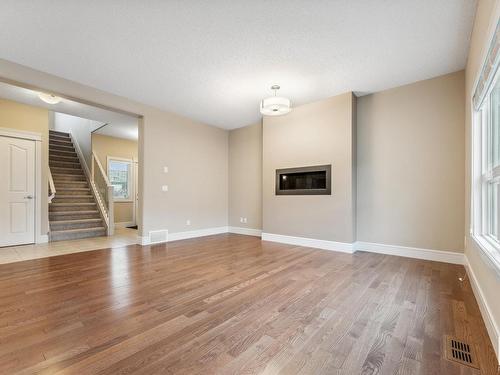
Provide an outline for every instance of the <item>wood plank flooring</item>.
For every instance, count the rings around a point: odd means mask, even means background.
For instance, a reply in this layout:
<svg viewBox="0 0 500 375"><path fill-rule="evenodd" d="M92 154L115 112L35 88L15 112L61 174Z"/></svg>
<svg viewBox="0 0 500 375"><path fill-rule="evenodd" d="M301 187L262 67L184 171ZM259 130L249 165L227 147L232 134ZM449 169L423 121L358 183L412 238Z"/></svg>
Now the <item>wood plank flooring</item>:
<svg viewBox="0 0 500 375"><path fill-rule="evenodd" d="M261 241L255 237L226 234L148 247L133 246L80 253L0 265L0 374L331 374L497 374L496 359L463 267L454 265L367 253L345 254ZM477 345L481 372L443 359L443 337L447 333Z"/></svg>

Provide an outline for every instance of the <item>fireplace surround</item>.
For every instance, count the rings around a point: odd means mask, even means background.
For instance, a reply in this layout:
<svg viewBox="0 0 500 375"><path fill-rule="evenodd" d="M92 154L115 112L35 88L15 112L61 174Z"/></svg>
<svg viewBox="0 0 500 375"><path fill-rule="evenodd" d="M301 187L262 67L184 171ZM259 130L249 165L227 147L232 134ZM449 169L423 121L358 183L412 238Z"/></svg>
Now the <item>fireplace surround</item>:
<svg viewBox="0 0 500 375"><path fill-rule="evenodd" d="M278 169L276 170L275 195L331 195L331 165L321 165L317 166L313 166Z"/></svg>

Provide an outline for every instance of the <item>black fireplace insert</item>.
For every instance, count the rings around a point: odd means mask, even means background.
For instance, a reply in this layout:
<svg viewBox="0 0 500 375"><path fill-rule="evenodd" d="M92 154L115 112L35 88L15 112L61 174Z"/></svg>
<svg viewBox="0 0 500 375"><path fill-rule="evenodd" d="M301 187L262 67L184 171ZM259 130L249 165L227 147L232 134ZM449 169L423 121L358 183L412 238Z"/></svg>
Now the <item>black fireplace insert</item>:
<svg viewBox="0 0 500 375"><path fill-rule="evenodd" d="M276 195L331 195L331 165L322 165L318 166L313 166L292 168L280 169L276 169Z"/></svg>

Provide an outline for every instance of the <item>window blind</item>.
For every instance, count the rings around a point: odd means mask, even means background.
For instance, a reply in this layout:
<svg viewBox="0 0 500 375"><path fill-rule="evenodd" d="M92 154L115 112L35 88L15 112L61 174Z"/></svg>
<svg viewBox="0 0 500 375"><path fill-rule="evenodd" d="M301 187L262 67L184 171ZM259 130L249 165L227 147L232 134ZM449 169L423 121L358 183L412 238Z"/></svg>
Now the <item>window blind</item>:
<svg viewBox="0 0 500 375"><path fill-rule="evenodd" d="M496 27L481 73L473 97L474 110L478 110L481 106L489 90L499 66L500 58L500 20L499 20Z"/></svg>

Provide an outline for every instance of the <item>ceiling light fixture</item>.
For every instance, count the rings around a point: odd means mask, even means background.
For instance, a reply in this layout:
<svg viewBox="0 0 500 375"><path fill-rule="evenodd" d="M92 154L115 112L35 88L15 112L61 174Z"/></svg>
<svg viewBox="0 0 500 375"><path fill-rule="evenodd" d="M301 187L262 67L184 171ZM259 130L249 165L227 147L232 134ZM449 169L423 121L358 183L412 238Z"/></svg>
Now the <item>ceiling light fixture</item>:
<svg viewBox="0 0 500 375"><path fill-rule="evenodd" d="M63 100L59 97L52 94L49 94L41 92L38 95L40 99L46 103L51 104L57 104Z"/></svg>
<svg viewBox="0 0 500 375"><path fill-rule="evenodd" d="M274 90L274 96L266 98L261 101L260 107L260 111L263 115L270 116L278 116L286 114L291 111L291 103L289 99L284 97L278 97L276 91L280 89L280 85L273 85L270 90Z"/></svg>

